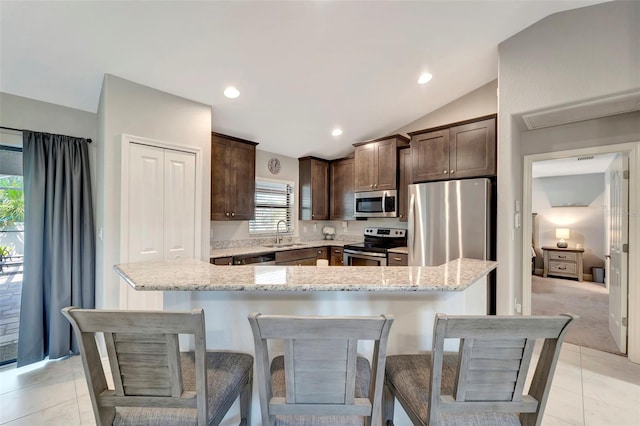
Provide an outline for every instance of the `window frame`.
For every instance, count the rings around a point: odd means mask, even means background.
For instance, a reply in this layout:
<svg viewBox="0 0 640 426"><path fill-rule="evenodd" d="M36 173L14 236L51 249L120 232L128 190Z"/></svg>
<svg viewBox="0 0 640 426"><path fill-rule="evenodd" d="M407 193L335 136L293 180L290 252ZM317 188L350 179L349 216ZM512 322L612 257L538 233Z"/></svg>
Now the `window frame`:
<svg viewBox="0 0 640 426"><path fill-rule="evenodd" d="M256 229L252 225L256 223L258 215L258 209L263 208L281 209L285 211L286 219L288 225L286 231L279 233L282 235L294 235L296 225L295 220L296 199L295 182L291 181L271 179L258 177L255 180L254 207L254 219L249 220L249 227L248 231L250 237L260 237L276 235L277 231L276 228L264 229ZM258 195L261 189L271 185L284 185L288 191L287 198L288 202L286 207L269 206L268 203L258 203Z"/></svg>

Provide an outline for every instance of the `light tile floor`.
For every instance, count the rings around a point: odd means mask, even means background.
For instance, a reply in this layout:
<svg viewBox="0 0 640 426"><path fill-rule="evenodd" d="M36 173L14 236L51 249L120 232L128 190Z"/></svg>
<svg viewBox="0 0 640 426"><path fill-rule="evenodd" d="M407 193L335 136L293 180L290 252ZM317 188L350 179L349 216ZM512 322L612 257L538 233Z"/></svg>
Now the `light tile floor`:
<svg viewBox="0 0 640 426"><path fill-rule="evenodd" d="M544 426L584 425L589 426L609 426L640 425L640 365L631 363L624 357L569 344L564 344L560 357L543 421ZM11 367L0 368L0 425L91 425L95 424L80 360L77 356L58 361L43 362L18 369Z"/></svg>

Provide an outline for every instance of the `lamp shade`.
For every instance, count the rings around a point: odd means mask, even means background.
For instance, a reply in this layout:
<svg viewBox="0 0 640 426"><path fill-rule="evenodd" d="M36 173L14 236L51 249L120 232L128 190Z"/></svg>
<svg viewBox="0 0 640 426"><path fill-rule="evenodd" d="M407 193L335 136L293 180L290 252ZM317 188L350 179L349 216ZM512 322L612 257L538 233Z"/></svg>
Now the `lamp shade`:
<svg viewBox="0 0 640 426"><path fill-rule="evenodd" d="M558 228L555 230L555 234L556 238L561 239L568 239L570 236L570 229L566 228Z"/></svg>

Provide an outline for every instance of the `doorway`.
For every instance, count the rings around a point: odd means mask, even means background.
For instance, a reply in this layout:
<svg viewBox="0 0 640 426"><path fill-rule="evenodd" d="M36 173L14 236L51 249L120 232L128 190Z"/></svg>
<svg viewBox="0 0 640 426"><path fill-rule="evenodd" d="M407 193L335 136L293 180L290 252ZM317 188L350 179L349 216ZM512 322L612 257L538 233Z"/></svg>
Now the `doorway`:
<svg viewBox="0 0 640 426"><path fill-rule="evenodd" d="M593 178L604 182L597 188L588 183L585 177L578 178L581 189L572 192L561 186L567 184L556 181L551 190L564 195L564 199L551 201L552 196L547 197L547 206L550 212L556 209L555 218L542 220L533 207L535 193L541 189L533 187L541 182L534 182L534 168L537 163L550 165L553 160L573 161L578 162L577 158L591 158L612 162L611 157L618 153L626 153L629 157L629 169L633 170L638 166L640 143L631 143L525 156L524 166L523 211L523 235L532 235L531 239L525 238L523 246L523 313L527 315L537 312L533 308L532 302L535 297L533 283L539 287L542 277L538 278L544 270L543 247L555 248L560 237L567 231L571 236L572 221L576 219L580 210L589 211L597 216L598 202L601 209L603 242L594 244L593 238L588 238L580 225L576 225L573 234L573 241L569 240L570 247L582 249L587 260L583 283L576 279L569 281L567 276L556 276L549 274L546 278L566 286L582 284L575 289L584 291L594 284L600 286L591 288L604 291L608 299L609 288L604 283L598 283L601 269L608 268L608 257L610 249L606 244L610 239L604 224L610 210L607 206L608 188L605 192L604 177L606 173L603 169L594 170L602 174ZM630 259L637 259L639 253L631 252L629 256L628 281L631 286L628 290L628 308L630 315L626 315L627 301L621 306L626 326L626 318L633 317L632 313L639 308L637 286L633 285L639 271ZM640 180L637 176L630 179L629 206L625 213L630 227L629 241L638 240L638 217L631 212L636 211L638 202L638 188ZM629 334L629 356L633 362L640 354L638 343L638 325L631 322L626 330ZM578 198L591 195L591 202L585 205L585 201ZM624 353L627 345L618 345L617 350ZM547 290L554 287L547 282ZM607 325L604 316L601 321ZM571 339L567 335L567 341L571 343ZM600 247L594 251L595 245ZM607 315L610 310L607 305ZM627 292L625 287L624 297Z"/></svg>
<svg viewBox="0 0 640 426"><path fill-rule="evenodd" d="M0 365L16 362L21 303L24 244L24 204L22 158L22 148L0 145Z"/></svg>
<svg viewBox="0 0 640 426"><path fill-rule="evenodd" d="M621 294L611 296L605 281L605 270L607 266L609 225L612 221L610 201L610 169L621 154L609 153L533 162L531 191L532 221L532 315L552 315L562 312L570 312L579 316L580 320L568 331L565 341L573 344L620 355L626 352L626 333L624 345L618 345L609 328L609 316L610 304L615 307L614 299L626 307L626 293L624 301L620 300Z"/></svg>

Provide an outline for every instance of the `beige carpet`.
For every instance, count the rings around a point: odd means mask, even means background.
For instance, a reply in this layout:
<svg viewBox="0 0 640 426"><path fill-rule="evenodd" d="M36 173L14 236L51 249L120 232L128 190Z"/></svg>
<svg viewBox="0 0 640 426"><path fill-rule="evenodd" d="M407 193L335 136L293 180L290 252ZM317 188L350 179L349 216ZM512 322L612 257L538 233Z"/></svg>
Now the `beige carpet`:
<svg viewBox="0 0 640 426"><path fill-rule="evenodd" d="M565 341L573 344L611 353L620 354L614 341L608 329L608 292L604 285L591 282L579 282L565 279L545 278L533 275L532 280L532 314L537 315L554 315L562 313L572 313L577 315L581 318L573 324L567 333Z"/></svg>

